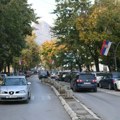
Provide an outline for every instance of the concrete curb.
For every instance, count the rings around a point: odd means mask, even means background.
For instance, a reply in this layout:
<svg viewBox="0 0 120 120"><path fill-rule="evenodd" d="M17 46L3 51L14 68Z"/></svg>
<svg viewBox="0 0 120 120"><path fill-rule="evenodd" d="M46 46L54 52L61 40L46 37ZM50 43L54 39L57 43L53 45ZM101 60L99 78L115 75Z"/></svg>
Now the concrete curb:
<svg viewBox="0 0 120 120"><path fill-rule="evenodd" d="M60 96L60 94L54 86L51 86L51 87L60 100L65 109L72 119L73 120L79 120L79 118L78 118L76 113L74 112L63 98L64 97Z"/></svg>
<svg viewBox="0 0 120 120"><path fill-rule="evenodd" d="M66 87L62 86L62 87L55 81L48 80L48 81L46 80L44 81L43 82L43 83L51 87L52 89L58 97L64 108L71 118L73 120L101 120L100 118L89 109L84 105L81 103L80 102L77 98L74 98L76 97L72 94L70 92L68 89L65 89L68 87L64 86ZM71 103L70 105L69 102L67 104L67 100L64 99L68 98L67 99L71 98L69 99L73 98L77 103L79 103L78 107L80 105L81 107L82 105L82 107L88 114L88 115L83 116L82 114L81 119L79 115L83 113L78 114L77 112L73 111L74 107L72 110L72 105L70 108ZM63 89L65 93L64 94L62 93L61 95L61 91L58 91L62 89ZM88 119L89 113L93 118L89 117ZM65 98L63 98L63 94L64 96ZM75 109L78 110L78 108Z"/></svg>

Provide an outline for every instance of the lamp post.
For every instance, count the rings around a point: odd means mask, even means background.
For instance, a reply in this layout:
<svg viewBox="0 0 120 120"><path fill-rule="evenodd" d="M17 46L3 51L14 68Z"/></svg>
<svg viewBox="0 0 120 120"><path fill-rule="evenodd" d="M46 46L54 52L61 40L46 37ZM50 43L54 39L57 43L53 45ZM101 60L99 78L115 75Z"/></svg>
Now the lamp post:
<svg viewBox="0 0 120 120"><path fill-rule="evenodd" d="M117 49L120 44L120 43L119 41L115 49L114 53L115 65L115 71L117 71L117 58L116 60L117 56L116 55Z"/></svg>

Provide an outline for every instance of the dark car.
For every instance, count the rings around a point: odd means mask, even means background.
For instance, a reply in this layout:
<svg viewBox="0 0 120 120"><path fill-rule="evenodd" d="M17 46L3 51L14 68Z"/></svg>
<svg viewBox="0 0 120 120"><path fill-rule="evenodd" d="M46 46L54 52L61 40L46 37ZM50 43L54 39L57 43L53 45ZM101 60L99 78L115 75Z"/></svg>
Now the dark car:
<svg viewBox="0 0 120 120"><path fill-rule="evenodd" d="M70 82L71 78L71 72L69 71L62 71L58 72L58 73L57 77L58 76L56 80L60 81L69 82Z"/></svg>
<svg viewBox="0 0 120 120"><path fill-rule="evenodd" d="M50 75L48 71L46 70L41 70L39 71L38 72L38 78L40 79L44 78L48 78Z"/></svg>
<svg viewBox="0 0 120 120"><path fill-rule="evenodd" d="M97 92L97 87L96 78L94 74L90 73L81 73L77 74L74 74L74 75L71 81L70 86L72 90L73 88L73 91L86 90L84 89L90 90L94 90L92 91Z"/></svg>
<svg viewBox="0 0 120 120"><path fill-rule="evenodd" d="M117 83L119 82L116 82L120 80L120 73L116 72L114 72L106 74L106 76L102 76L104 77L99 81L99 87L102 88L107 88L111 90L112 89L116 89L117 90L119 88ZM117 79L118 79L118 80L117 81ZM117 89L117 87L118 87L118 88Z"/></svg>
<svg viewBox="0 0 120 120"><path fill-rule="evenodd" d="M110 73L104 72L93 72L91 73L95 74L96 79L97 83L98 88L99 86L99 82L103 77L104 76L108 75Z"/></svg>

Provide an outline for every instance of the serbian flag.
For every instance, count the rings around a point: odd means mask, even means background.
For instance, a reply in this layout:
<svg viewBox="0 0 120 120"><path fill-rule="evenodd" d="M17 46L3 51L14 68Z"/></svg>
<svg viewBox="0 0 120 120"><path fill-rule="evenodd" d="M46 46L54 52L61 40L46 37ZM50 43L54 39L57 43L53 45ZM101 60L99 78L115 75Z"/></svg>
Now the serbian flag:
<svg viewBox="0 0 120 120"><path fill-rule="evenodd" d="M109 40L104 40L102 46L101 51L100 49L100 54L103 55L107 56L108 53L111 46L112 42L108 41Z"/></svg>

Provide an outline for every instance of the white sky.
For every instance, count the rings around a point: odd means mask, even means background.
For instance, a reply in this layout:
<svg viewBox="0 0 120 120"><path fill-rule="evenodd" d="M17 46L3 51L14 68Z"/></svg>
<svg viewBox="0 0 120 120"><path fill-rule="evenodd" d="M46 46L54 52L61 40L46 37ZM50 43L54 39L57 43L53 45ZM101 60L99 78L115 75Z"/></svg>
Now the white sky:
<svg viewBox="0 0 120 120"><path fill-rule="evenodd" d="M32 8L35 9L35 13L37 13L38 17L41 17L41 21L42 20L46 21L49 25L53 25L54 21L55 17L56 19L55 15L49 13L53 12L54 9L55 11L55 0L28 0L28 3L31 4L32 4ZM90 0L93 1L95 0Z"/></svg>
<svg viewBox="0 0 120 120"><path fill-rule="evenodd" d="M46 21L49 25L53 25L54 19L55 19L55 15L49 13L53 12L53 11L55 8L55 0L28 0L28 3L33 5L32 6L32 7L35 11L36 14L37 12L37 16L42 18L40 19Z"/></svg>

